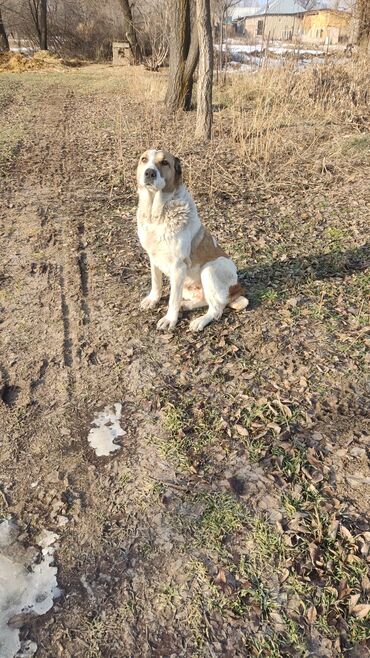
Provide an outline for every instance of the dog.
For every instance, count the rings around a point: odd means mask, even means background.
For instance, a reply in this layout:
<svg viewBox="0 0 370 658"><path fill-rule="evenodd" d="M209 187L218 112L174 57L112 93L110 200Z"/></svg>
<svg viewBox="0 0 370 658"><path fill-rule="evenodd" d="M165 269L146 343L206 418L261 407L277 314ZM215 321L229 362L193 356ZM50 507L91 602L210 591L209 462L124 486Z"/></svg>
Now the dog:
<svg viewBox="0 0 370 658"><path fill-rule="evenodd" d="M240 311L246 308L249 302L243 294L244 290L238 281L236 266L201 222L193 198L182 181L182 169L179 159L164 150L149 149L141 155L137 168L138 203L137 212L137 224L140 243L149 256L151 269L151 291L141 302L141 308L145 310L155 308L162 296L162 274L170 278L170 294L167 314L157 322L158 330L173 330L177 323L180 309L187 311L208 307L206 313L190 321L190 330L201 331L212 321L220 319L226 306Z"/></svg>

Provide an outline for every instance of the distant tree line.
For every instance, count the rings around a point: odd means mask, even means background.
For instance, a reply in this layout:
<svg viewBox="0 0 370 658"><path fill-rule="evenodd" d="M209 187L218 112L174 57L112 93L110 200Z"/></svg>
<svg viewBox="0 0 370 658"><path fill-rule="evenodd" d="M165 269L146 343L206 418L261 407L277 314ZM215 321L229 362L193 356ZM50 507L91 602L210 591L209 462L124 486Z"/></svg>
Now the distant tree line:
<svg viewBox="0 0 370 658"><path fill-rule="evenodd" d="M110 57L112 40L126 40L131 50L133 62L155 71L164 63L169 63L169 80L165 102L171 113L191 109L194 75L198 69L197 92L197 116L196 133L198 137L208 139L211 133L212 115L213 45L216 23L219 34L217 69L222 68L223 38L223 27L227 14L239 0L105 0L31 0L0 0L0 50L9 50L9 37L26 40L33 47L44 49L50 48L61 54L96 59ZM358 29L358 43L365 50L369 48L370 32L370 0L354 0ZM306 6L311 6L313 0L301 0Z"/></svg>

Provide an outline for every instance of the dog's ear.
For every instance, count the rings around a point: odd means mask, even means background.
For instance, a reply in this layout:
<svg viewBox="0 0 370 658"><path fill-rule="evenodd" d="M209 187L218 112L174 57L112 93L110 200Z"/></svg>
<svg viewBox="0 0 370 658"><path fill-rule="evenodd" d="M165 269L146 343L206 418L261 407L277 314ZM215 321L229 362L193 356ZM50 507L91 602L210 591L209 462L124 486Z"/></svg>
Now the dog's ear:
<svg viewBox="0 0 370 658"><path fill-rule="evenodd" d="M181 183L182 179L182 169L180 161L178 157L175 157L174 161L175 177L175 184L178 185Z"/></svg>

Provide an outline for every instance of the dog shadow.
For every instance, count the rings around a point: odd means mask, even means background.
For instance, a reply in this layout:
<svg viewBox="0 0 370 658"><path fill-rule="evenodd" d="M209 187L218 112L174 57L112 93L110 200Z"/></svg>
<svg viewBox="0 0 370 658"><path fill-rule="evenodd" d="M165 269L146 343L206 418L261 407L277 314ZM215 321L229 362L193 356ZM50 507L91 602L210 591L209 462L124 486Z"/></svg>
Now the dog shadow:
<svg viewBox="0 0 370 658"><path fill-rule="evenodd" d="M245 285L252 307L258 307L262 302L266 289L271 288L277 293L293 293L298 291L299 287L311 281L346 276L365 270L370 266L370 241L361 246L344 251L337 249L325 254L316 254L295 257L284 261L276 260L269 264L256 265L252 267L239 270L239 280Z"/></svg>

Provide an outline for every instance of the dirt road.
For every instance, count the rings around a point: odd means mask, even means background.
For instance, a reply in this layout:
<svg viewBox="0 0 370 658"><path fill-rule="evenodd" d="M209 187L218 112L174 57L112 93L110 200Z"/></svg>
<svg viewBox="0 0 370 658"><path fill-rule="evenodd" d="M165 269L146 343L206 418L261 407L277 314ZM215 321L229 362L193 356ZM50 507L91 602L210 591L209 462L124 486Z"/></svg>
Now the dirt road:
<svg viewBox="0 0 370 658"><path fill-rule="evenodd" d="M156 333L156 314L143 317L138 308L149 282L148 265L136 239L134 173L136 157L149 140L175 146L174 126L165 124L154 104L145 109L130 79L107 67L91 67L75 72L2 75L0 100L5 131L2 167L3 204L0 224L1 403L0 509L3 517L17 520L22 544L34 546L42 528L58 533L56 561L62 594L46 616L22 619L20 637L37 642L37 657L246 656L313 655L317 656L366 655L364 614L355 605L365 605L370 584L365 575L370 536L366 518L369 507L370 472L367 464L368 414L365 293L368 282L369 251L366 241L367 200L363 194L369 165L359 168L356 180L346 188L318 183L302 197L295 188L290 196L259 188L255 197L215 191L211 201L194 180L193 189L207 222L236 259L250 291L251 310L242 315L230 313L199 337L188 333L186 317L174 335ZM120 449L110 456L97 457L87 438L96 413L117 403L122 404ZM176 129L184 136L194 117L182 117ZM193 177L198 155L187 155ZM220 213L227 221L217 226Z"/></svg>

